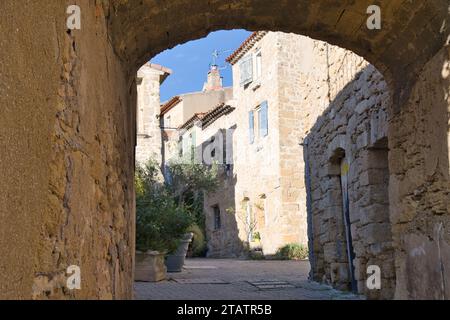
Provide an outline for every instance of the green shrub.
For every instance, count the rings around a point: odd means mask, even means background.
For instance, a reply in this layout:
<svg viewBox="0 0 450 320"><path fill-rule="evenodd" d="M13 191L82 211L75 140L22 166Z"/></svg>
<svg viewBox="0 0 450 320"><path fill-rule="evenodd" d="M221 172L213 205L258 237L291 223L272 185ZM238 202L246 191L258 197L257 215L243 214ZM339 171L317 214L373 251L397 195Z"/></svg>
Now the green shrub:
<svg viewBox="0 0 450 320"><path fill-rule="evenodd" d="M194 234L194 236L192 244L192 251L193 257L203 257L206 255L207 247L204 231L197 225L195 224L188 228L187 232L190 232Z"/></svg>
<svg viewBox="0 0 450 320"><path fill-rule="evenodd" d="M289 244L279 249L276 255L277 258L283 260L303 260L308 259L309 255L309 251L307 247L301 244Z"/></svg>
<svg viewBox="0 0 450 320"><path fill-rule="evenodd" d="M250 251L249 250L248 257L250 260L259 261L265 260L266 258L263 253L262 251L257 251L259 250L253 251L254 250Z"/></svg>
<svg viewBox="0 0 450 320"><path fill-rule="evenodd" d="M165 186L158 182L157 177L158 172L157 167L154 162L150 162L145 168L138 168L136 174L135 180L136 186L136 249L144 252L149 250L170 253L176 250L180 240L193 221L192 216L183 208L178 206L172 195Z"/></svg>
<svg viewBox="0 0 450 320"><path fill-rule="evenodd" d="M180 240L185 233L190 232L195 233L194 248L194 255L205 255L206 251L205 232L205 219L203 209L203 193L214 192L219 184L217 166L209 167L201 164L172 162L168 168L168 181L162 182L158 178L161 174L157 163L152 160L144 167L137 166L135 183L136 188L137 235L136 244L137 250L142 251L152 250L170 253L176 249Z"/></svg>

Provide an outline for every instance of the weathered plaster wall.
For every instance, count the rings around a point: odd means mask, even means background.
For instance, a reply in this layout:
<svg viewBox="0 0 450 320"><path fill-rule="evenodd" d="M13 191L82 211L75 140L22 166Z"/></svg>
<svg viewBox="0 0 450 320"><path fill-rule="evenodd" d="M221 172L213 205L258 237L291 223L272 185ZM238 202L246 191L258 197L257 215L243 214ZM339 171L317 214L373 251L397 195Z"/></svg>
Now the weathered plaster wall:
<svg viewBox="0 0 450 320"><path fill-rule="evenodd" d="M132 258L134 254L134 229L133 152L135 141L134 119L135 115L132 98L134 85L128 83L119 60L107 40L107 27L102 8L93 1L80 1L83 14L82 31L65 32L65 2L37 2L25 4L21 1L2 1L0 7L2 13L1 26L1 129L0 140L2 152L0 173L2 182L0 208L0 256L0 298L48 299L71 298L107 299L132 297ZM82 291L70 291L66 289L66 267L76 265L81 268Z"/></svg>

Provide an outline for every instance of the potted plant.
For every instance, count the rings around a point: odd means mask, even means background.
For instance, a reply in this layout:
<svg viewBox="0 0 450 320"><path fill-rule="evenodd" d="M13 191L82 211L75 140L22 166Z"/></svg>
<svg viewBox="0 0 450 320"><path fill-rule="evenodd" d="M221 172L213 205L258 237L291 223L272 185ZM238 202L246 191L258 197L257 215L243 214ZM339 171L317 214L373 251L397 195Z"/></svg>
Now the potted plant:
<svg viewBox="0 0 450 320"><path fill-rule="evenodd" d="M156 167L153 163L149 163L145 168L138 168L136 174L136 253L136 265L135 280L152 282L164 280L166 278L165 255L176 251L187 229L192 223L190 215L177 205L173 197L164 186L158 180Z"/></svg>
<svg viewBox="0 0 450 320"><path fill-rule="evenodd" d="M188 252L189 246L193 239L194 235L202 232L199 226L204 224L205 219L203 209L204 201L203 197L204 193L212 192L216 190L219 184L218 175L218 166L214 164L210 166L195 162L194 158L188 159L174 159L168 167L171 179L168 188L175 198L179 207L182 208L191 219L191 225L184 231L192 231L189 233L185 233L179 242L177 249L167 256L166 261L168 272L181 272ZM201 238L196 240L204 241ZM194 244L198 246L199 242Z"/></svg>
<svg viewBox="0 0 450 320"><path fill-rule="evenodd" d="M193 233L186 234L180 239L178 248L172 253L166 257L166 263L167 271L170 273L182 272L183 267L185 263L185 259L187 255L188 249L194 235Z"/></svg>

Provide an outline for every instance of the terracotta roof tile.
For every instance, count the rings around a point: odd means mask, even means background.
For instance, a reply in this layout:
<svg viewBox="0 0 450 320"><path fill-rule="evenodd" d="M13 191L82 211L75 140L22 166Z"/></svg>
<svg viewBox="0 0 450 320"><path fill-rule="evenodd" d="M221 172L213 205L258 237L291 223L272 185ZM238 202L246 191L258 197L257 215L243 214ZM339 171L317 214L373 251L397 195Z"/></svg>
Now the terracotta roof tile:
<svg viewBox="0 0 450 320"><path fill-rule="evenodd" d="M226 61L233 65L234 64L247 52L253 47L255 43L262 39L268 32L266 31L256 31L258 32L253 32L241 45L237 50L226 59Z"/></svg>
<svg viewBox="0 0 450 320"><path fill-rule="evenodd" d="M200 120L203 130L209 126L213 123L219 118L224 115L226 115L234 111L236 109L224 103L221 103L213 109L208 112L204 113L197 113L188 120L181 126L177 130L188 130L194 126Z"/></svg>
<svg viewBox="0 0 450 320"><path fill-rule="evenodd" d="M171 99L165 104L161 106L161 111L160 116L162 116L164 115L180 103L183 100L178 96L176 96Z"/></svg>
<svg viewBox="0 0 450 320"><path fill-rule="evenodd" d="M231 107L231 106L224 103L221 103L214 109L209 112L203 117L202 122L202 129L205 129L221 117L229 114L235 110L235 108Z"/></svg>
<svg viewBox="0 0 450 320"><path fill-rule="evenodd" d="M207 113L197 113L195 114L181 126L177 129L180 130L187 130L194 126L197 121L201 121L206 114Z"/></svg>

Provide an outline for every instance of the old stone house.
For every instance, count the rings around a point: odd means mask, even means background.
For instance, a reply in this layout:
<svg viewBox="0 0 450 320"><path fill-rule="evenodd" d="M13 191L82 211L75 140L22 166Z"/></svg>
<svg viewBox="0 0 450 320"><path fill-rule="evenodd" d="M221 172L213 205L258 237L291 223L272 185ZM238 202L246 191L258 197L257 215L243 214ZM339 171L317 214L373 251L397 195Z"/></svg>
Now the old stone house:
<svg viewBox="0 0 450 320"><path fill-rule="evenodd" d="M290 116L292 121L301 121L302 113L293 114L296 106L289 101L289 95L297 90L297 80L293 77L285 80L283 79L291 76L290 65L300 63L300 52L291 50L292 42L307 40L298 36L273 32L255 32L227 59L233 67L235 115L237 124L235 135L234 164L234 172L237 176L235 188L235 216L239 227L241 240L249 243L259 242L264 255L274 255L280 247L290 243L300 243L307 246L307 238L305 192L302 166L299 160L301 148L299 144L300 138L298 131L290 133L290 139L296 141L287 148L283 141L289 128L296 127L284 117ZM290 56L285 55L290 52Z"/></svg>
<svg viewBox="0 0 450 320"><path fill-rule="evenodd" d="M253 34L228 60L233 64L234 98L231 104L235 107L236 128L233 134L233 172L236 176L234 188L235 216L244 216L248 220L236 219L241 241L252 241L247 224L254 219L253 232L261 236L261 243L265 254L274 253L281 245L291 242L304 242L308 233L313 279L331 284L340 289L351 289L372 298L393 298L395 285L395 274L391 227L389 216L389 184L387 110L390 99L386 83L380 73L364 59L349 51L322 42L291 34L258 32ZM367 285L368 267L380 268L381 276L381 290L371 290ZM220 250L221 243L217 239L210 244L218 255L228 253Z"/></svg>
<svg viewBox="0 0 450 320"><path fill-rule="evenodd" d="M207 243L207 257L239 257L243 252L243 246L235 213L235 185L238 178L234 168L234 148L236 144L235 136L236 120L236 110L231 105L232 99L225 103L221 103L205 113L195 115L180 128L180 132L185 139L192 142L191 146L194 146L194 157L197 162L205 165L216 166L218 171L219 185L217 192L204 194L204 208ZM195 137L196 141L192 141L190 137ZM185 144L185 149L190 150Z"/></svg>
<svg viewBox="0 0 450 320"><path fill-rule="evenodd" d="M190 161L207 165L218 164L219 170L220 187L217 193L205 195L204 207L206 232L208 240L208 256L221 257L236 257L242 253L242 247L236 222L233 214L235 205L234 198L234 176L232 172L234 140L232 136L236 123L234 108L230 104L233 100L233 88L223 88L220 72L217 66L212 65L208 75L202 92L189 93L174 97L161 106L160 119L163 141L160 146L163 157L163 167L166 168L171 162ZM164 169L166 178L169 182L171 178L168 171Z"/></svg>
<svg viewBox="0 0 450 320"><path fill-rule="evenodd" d="M161 132L162 130L162 145L160 145L162 156L162 160L163 166L184 156L190 152L191 147L198 145L197 139L194 132L186 134L186 126L197 118L209 112L217 106L224 103L232 98L233 94L232 88L223 88L222 81L219 70L213 65L208 74L208 79L204 86L203 91L183 94L172 98L161 106L159 117Z"/></svg>
<svg viewBox="0 0 450 320"><path fill-rule="evenodd" d="M236 182L236 194L240 195L241 190L252 190L252 199L271 184L266 173L273 173L278 160L279 176L275 175L281 190L281 197L274 197L265 205L288 209L276 212L280 217L267 229L278 232L263 232L263 242L265 237L275 243L283 233L278 231L286 225L294 230L310 229L299 235L309 237L310 253L313 279L331 284L340 289L352 289L373 298L392 298L394 294L395 276L389 206L388 129L387 108L390 101L387 85L380 73L361 57L349 51L315 40L290 34L269 33L257 41L251 39L236 53L240 60L235 63L235 84L234 97L236 104L236 112L244 119L250 116L249 125L237 129L235 135L240 143L236 148L235 172L247 172ZM275 148L271 155L278 154L271 162L272 168L264 167L265 162L256 157L268 145L252 136L254 106L258 106L268 91L269 111L270 134L278 134L277 140L272 143ZM246 57L247 51L258 59L262 56L264 68L275 67L267 73L272 75L265 87L257 80L247 84ZM367 271L369 266L381 268L381 290L369 290L366 281L368 276ZM244 144L242 137L250 130L250 143ZM270 208L266 213L266 220L274 219ZM264 61L266 55L271 58Z"/></svg>

